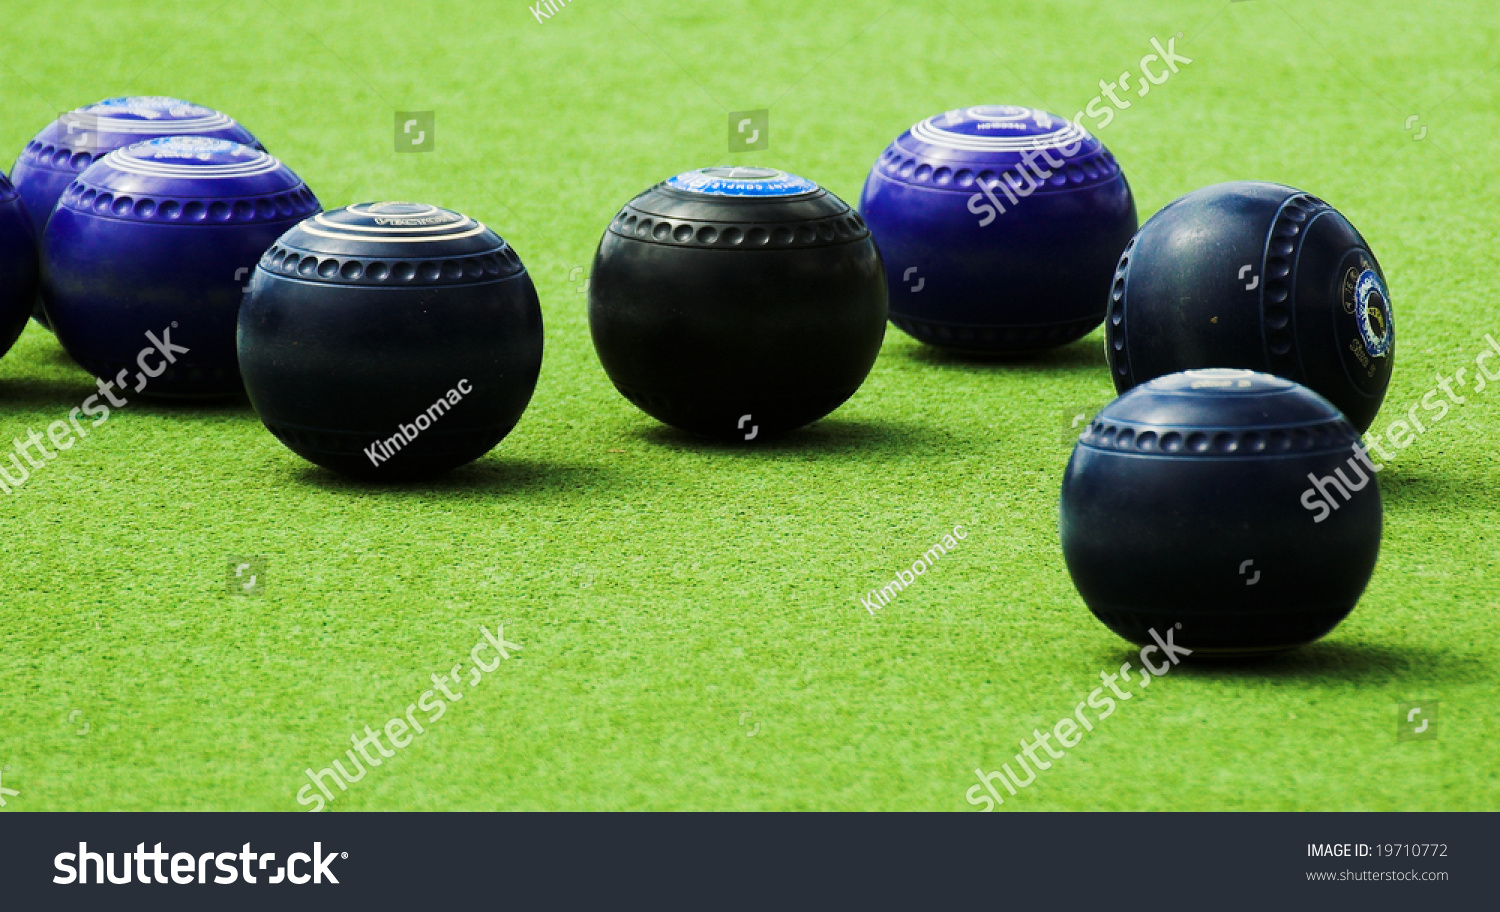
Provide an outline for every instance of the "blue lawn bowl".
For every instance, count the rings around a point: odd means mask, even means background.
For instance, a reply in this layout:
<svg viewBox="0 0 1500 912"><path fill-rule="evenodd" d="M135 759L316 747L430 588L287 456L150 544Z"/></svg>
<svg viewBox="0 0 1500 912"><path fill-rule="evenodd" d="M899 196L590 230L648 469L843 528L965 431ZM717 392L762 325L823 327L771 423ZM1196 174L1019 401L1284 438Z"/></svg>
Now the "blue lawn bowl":
<svg viewBox="0 0 1500 912"><path fill-rule="evenodd" d="M265 426L288 448L314 464L364 480L401 481L432 477L477 459L499 444L517 424L535 391L543 356L543 318L534 284L516 252L491 229L459 213L418 202L364 203L318 215L291 229L262 256L239 314L238 350L248 396Z"/></svg>
<svg viewBox="0 0 1500 912"><path fill-rule="evenodd" d="M168 136L118 149L88 168L65 191L49 221L42 242L43 295L49 319L66 352L94 376L141 394L170 397L218 397L234 395L242 390L235 352L236 317L245 286L261 256L284 232L321 208L316 198L297 175L268 153L229 140ZM170 346L157 346L148 333L162 341L170 330Z"/></svg>
<svg viewBox="0 0 1500 912"><path fill-rule="evenodd" d="M1080 339L1103 322L1115 264L1139 224L1130 187L1112 153L1080 126L1047 112L1017 106L991 105L958 109L923 120L895 139L881 155L866 180L859 207L878 244L887 269L891 323L918 340L942 348L979 353L1017 353L1052 348Z"/></svg>
<svg viewBox="0 0 1500 912"><path fill-rule="evenodd" d="M1227 654L1268 652L1303 645L1328 633L1353 610L1375 568L1381 536L1382 509L1375 458L1362 450L1355 426L1325 398L1289 380L1246 370L1210 369L1171 374L1137 386L1101 410L1080 438L1066 470L1061 493L1060 535L1067 566L1078 590L1094 615L1117 634L1136 644L1154 643L1152 632L1196 651Z"/></svg>
<svg viewBox="0 0 1500 912"><path fill-rule="evenodd" d="M86 168L114 150L154 138L180 135L229 140L263 150L251 133L227 115L182 99L160 96L133 96L107 99L61 115L29 141L15 163L11 176L40 237L61 194ZM38 298L33 314L42 325L47 325L45 313Z"/></svg>

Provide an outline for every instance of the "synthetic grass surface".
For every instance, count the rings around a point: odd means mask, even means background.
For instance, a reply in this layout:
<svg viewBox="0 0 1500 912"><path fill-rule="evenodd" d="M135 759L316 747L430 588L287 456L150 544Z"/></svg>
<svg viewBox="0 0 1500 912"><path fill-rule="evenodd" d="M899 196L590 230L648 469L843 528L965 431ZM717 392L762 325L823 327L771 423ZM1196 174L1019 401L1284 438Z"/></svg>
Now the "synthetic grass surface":
<svg viewBox="0 0 1500 912"><path fill-rule="evenodd" d="M4 810L299 809L293 795L368 726L383 726L462 661L462 695L426 732L332 802L332 809L965 809L975 769L997 769L1035 728L1049 728L1135 651L1092 618L1073 591L1058 547L1055 510L1071 421L1112 398L1099 335L1049 355L979 364L929 352L893 329L867 386L832 417L777 444L741 450L705 444L655 425L612 390L590 348L581 284L599 235L619 205L657 179L726 160L726 113L769 107L772 149L732 157L809 175L851 202L883 145L919 118L968 103L1026 103L1071 116L1162 40L1194 60L1097 131L1127 169L1143 219L1179 194L1218 181L1255 177L1303 187L1338 206L1370 240L1391 283L1400 344L1382 426L1500 335L1496 288L1500 18L1491 2L1316 3L668 2L577 1L540 23L522 2L52 3L7 9L0 148L15 152L58 111L119 94L175 94L233 113L308 181L328 208L373 199L417 199L465 211L496 227L524 257L543 297L548 343L540 387L522 424L492 455L436 483L390 489L346 483L285 451L244 404L206 408L133 402L0 503L6 554L0 565L0 782L19 793ZM1325 642L1263 663L1180 666L1121 708L1003 809L1500 809L1497 527L1499 387L1457 408L1381 474L1387 517L1380 566L1359 608ZM0 365L0 440L43 429L89 396L93 383L34 325ZM858 602L958 523L969 533L960 547L874 618ZM435 151L395 154L393 111L436 111ZM469 687L470 649L499 624L521 651ZM1397 742L1398 703L1441 700L1437 740ZM229 598L225 568L239 554L266 560L263 596Z"/></svg>

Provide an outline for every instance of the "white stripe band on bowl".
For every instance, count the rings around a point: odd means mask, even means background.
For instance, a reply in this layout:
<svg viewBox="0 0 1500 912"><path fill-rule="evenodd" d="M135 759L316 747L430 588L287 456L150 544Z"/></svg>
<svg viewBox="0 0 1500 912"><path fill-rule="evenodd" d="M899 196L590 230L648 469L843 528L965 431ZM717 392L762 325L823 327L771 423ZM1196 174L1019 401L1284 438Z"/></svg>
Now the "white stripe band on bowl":
<svg viewBox="0 0 1500 912"><path fill-rule="evenodd" d="M1086 130L1068 121L1064 128L1053 133L1030 136L971 136L945 131L933 126L931 118L915 124L910 130L911 135L918 140L945 147L965 151L1021 151L1057 148L1081 142L1090 137Z"/></svg>

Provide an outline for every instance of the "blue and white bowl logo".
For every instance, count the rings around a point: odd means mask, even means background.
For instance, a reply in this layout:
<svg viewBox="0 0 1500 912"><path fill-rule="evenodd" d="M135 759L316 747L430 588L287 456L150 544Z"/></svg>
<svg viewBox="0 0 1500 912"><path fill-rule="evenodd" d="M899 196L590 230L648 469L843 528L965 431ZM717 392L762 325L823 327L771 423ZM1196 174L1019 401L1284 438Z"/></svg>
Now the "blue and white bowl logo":
<svg viewBox="0 0 1500 912"><path fill-rule="evenodd" d="M165 135L191 135L234 129L238 124L224 113L179 99L165 96L133 96L107 99L78 109L60 117L60 123L67 136L82 132L106 134L128 134L138 136Z"/></svg>
<svg viewBox="0 0 1500 912"><path fill-rule="evenodd" d="M198 137L179 137L175 136L162 139L150 140L137 145L154 160L189 160L208 161L221 154L233 154L236 148L244 148L252 156L258 153L231 141Z"/></svg>
<svg viewBox="0 0 1500 912"><path fill-rule="evenodd" d="M811 180L776 169L741 167L711 167L679 174L666 181L667 187L705 195L731 197L779 197L799 195L817 190L819 186Z"/></svg>
<svg viewBox="0 0 1500 912"><path fill-rule="evenodd" d="M1354 314L1361 339L1367 353L1372 357L1383 357L1390 351L1393 340L1394 329L1391 315L1388 292L1377 274L1371 269L1366 269L1358 277L1355 284L1355 301Z"/></svg>
<svg viewBox="0 0 1500 912"><path fill-rule="evenodd" d="M227 140L195 136L170 136L143 141L112 152L105 159L116 171L152 177L205 179L240 178L272 172L282 168L279 161L265 152Z"/></svg>
<svg viewBox="0 0 1500 912"><path fill-rule="evenodd" d="M165 96L132 96L107 99L81 109L80 113L104 116L123 116L149 120L184 120L213 117L219 113L213 110L181 99Z"/></svg>

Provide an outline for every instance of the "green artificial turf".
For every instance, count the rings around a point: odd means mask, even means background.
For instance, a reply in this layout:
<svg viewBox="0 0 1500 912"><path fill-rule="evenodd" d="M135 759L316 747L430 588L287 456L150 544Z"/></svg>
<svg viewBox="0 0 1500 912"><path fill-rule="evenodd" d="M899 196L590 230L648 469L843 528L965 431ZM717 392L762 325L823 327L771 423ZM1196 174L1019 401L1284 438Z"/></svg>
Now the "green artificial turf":
<svg viewBox="0 0 1500 912"><path fill-rule="evenodd" d="M835 415L778 443L742 450L703 443L657 426L613 390L590 348L581 282L600 234L618 206L655 180L726 159L726 113L769 107L772 148L732 158L807 174L851 202L883 145L920 117L975 102L1029 103L1071 116L1162 40L1194 60L1097 132L1127 169L1143 219L1179 194L1218 181L1255 177L1300 186L1337 205L1366 235L1390 280L1400 338L1398 366L1379 428L1500 335L1494 250L1500 237L1500 27L1492 3L1217 2L613 2L578 0L539 23L523 1L50 3L6 10L0 149L16 151L57 112L116 94L177 94L233 113L308 181L328 208L371 199L415 199L459 209L495 226L525 258L543 298L548 350L537 395L517 431L488 457L435 483L388 488L349 483L300 461L263 429L246 403L206 407L133 402L0 503L0 781L13 795L4 810L294 809L305 771L342 756L353 734L403 714L438 674L464 663L462 696L414 742L334 800L332 809L966 809L975 768L998 769L1035 728L1049 728L1134 651L1091 617L1073 590L1058 548L1056 507L1071 421L1112 398L1099 334L1048 355L982 364L933 353L892 329L867 385ZM1179 666L1121 708L1003 809L1500 809L1500 730L1497 388L1457 408L1382 473L1387 522L1379 568L1358 609L1322 643L1262 663ZM92 382L34 325L0 365L0 440L43 429L89 396ZM956 550L873 618L858 602L958 523L968 532ZM436 111L436 149L424 155L393 152L393 111ZM1436 740L1397 741L1399 703L1441 701ZM514 656L471 687L469 650L500 623ZM241 554L265 560L262 597L230 598L226 565Z"/></svg>

